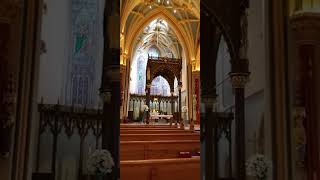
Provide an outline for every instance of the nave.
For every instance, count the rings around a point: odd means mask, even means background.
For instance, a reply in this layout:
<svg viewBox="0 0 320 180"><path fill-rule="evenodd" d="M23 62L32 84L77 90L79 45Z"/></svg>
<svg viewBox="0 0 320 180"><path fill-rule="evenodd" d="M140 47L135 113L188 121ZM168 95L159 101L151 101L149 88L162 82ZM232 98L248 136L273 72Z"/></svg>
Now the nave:
<svg viewBox="0 0 320 180"><path fill-rule="evenodd" d="M165 125L121 124L120 131L121 132L120 139L120 174L121 180L132 180L132 178L140 180L186 180L184 179L200 180L200 145L199 132L188 130L183 130L175 126Z"/></svg>

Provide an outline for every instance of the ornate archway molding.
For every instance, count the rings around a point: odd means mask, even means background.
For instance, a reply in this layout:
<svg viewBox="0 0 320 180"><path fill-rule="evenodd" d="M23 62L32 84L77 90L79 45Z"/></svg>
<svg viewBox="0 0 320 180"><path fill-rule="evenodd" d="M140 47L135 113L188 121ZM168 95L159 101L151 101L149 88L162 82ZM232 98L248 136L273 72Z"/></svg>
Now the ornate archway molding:
<svg viewBox="0 0 320 180"><path fill-rule="evenodd" d="M167 22L170 27L171 27L182 47L183 52L186 58L187 65L191 60L191 59L195 57L196 53L196 48L194 43L192 39L184 29L178 24L178 20L163 8L157 8L144 17L144 20L141 21L130 29L125 30L129 32L132 32L123 38L127 40L123 43L123 48L127 53L128 57L132 57L128 59L126 64L130 64L130 62L133 58L134 55L135 43L145 27L151 22L157 18L161 18Z"/></svg>

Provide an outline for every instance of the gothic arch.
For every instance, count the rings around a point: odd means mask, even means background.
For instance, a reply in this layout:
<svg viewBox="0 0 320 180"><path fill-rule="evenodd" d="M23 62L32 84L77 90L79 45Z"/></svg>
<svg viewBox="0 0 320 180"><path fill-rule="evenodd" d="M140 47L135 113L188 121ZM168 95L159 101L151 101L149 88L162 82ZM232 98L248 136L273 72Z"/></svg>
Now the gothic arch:
<svg viewBox="0 0 320 180"><path fill-rule="evenodd" d="M217 35L220 36L222 35L224 38L227 44L230 54L232 60L237 59L237 52L236 52L234 43L232 41L230 34L227 32L225 23L224 23L219 19L214 11L210 9L206 3L202 1L201 0L202 8L203 8L201 12L204 13L205 16L207 16L211 17L210 20L211 23L217 27L217 31L218 31ZM220 40L219 40L218 45L220 42ZM219 38L218 39L222 39L220 38Z"/></svg>
<svg viewBox="0 0 320 180"><path fill-rule="evenodd" d="M143 30L149 23L158 18L161 18L167 22L172 29L181 44L184 53L186 58L186 62L188 62L192 60L188 58L195 56L193 51L192 50L194 45L193 45L192 41L187 38L188 37L187 35L182 28L180 28L178 24L175 23L176 19L171 15L163 10L163 9L159 8L148 14L141 23L136 25L134 29L130 29L128 30L132 32L126 38L125 46L123 47L128 50L128 55L129 57L133 57L134 56L133 52L135 47L134 44L139 36ZM127 60L130 61L134 58L130 58ZM127 62L127 64L131 64L129 63Z"/></svg>
<svg viewBox="0 0 320 180"><path fill-rule="evenodd" d="M159 76L163 76L168 82L169 83L171 92L175 91L174 90L174 82L176 77L179 83L181 79L180 75L182 68L182 66L181 59L163 58L157 58L149 57L148 60L146 73L147 75L146 82L147 86L148 84L150 85L151 84L152 80Z"/></svg>

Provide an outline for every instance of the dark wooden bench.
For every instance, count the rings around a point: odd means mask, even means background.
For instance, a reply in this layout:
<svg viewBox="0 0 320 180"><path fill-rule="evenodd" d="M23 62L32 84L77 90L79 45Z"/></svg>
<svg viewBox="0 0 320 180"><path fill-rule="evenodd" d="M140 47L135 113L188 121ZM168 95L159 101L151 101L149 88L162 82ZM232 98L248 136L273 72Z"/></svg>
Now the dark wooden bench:
<svg viewBox="0 0 320 180"><path fill-rule="evenodd" d="M124 141L120 142L120 159L123 160L135 160L158 159L162 159L177 158L180 156L179 152L192 152L196 153L200 151L200 144L199 140L172 140L168 141Z"/></svg>

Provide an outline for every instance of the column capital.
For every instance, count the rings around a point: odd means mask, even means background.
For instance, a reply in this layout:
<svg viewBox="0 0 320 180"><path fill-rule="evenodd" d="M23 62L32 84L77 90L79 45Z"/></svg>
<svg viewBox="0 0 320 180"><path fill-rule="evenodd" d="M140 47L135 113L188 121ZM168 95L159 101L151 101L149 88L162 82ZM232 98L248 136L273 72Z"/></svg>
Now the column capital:
<svg viewBox="0 0 320 180"><path fill-rule="evenodd" d="M101 91L100 94L100 96L104 103L105 102L110 103L111 101L111 91Z"/></svg>
<svg viewBox="0 0 320 180"><path fill-rule="evenodd" d="M246 84L249 80L249 73L231 73L229 74L231 78L232 87L235 88L244 88Z"/></svg>

